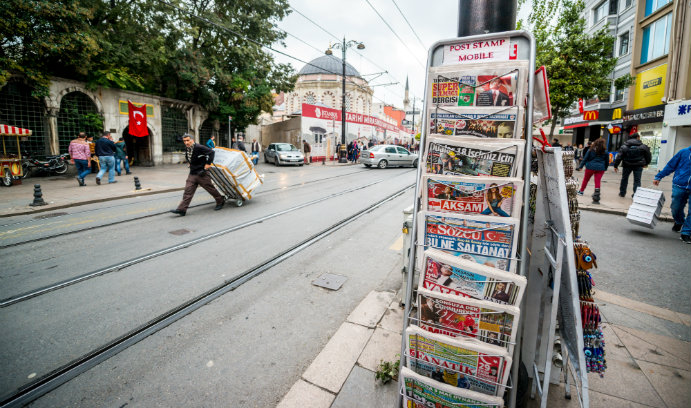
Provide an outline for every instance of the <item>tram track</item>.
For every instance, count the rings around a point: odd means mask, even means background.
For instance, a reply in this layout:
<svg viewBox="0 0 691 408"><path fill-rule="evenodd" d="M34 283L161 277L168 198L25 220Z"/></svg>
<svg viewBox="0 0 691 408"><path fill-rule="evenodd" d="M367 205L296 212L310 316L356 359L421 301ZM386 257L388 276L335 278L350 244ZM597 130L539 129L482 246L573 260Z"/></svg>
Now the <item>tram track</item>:
<svg viewBox="0 0 691 408"><path fill-rule="evenodd" d="M212 301L232 291L296 254L402 195L415 185L411 184L383 198L364 209L359 210L283 251L227 280L221 284L163 313L148 322L62 366L22 387L12 394L1 397L0 408L22 406L33 401L99 364L105 361L151 335L163 329ZM285 209L282 214L289 211ZM302 207L310 204L306 203Z"/></svg>
<svg viewBox="0 0 691 408"><path fill-rule="evenodd" d="M45 294L50 292L80 283L93 278L121 270L140 263L219 237L223 235L243 229L260 223L273 218L341 196L357 191L361 190L391 179L381 179L373 182L322 197L239 224L174 245L109 266L52 284L0 300L0 308L4 308Z"/></svg>
<svg viewBox="0 0 691 408"><path fill-rule="evenodd" d="M102 228L129 222L137 221L161 215L167 214L170 210L164 210L145 214L141 216L110 222L70 231L61 232L53 234L4 245L0 245L0 250L50 239L83 232L96 230ZM277 191L287 191L320 182L328 181L338 178L372 170L366 169L324 178L294 184L260 191L254 197L261 196ZM81 212L80 215L97 211L110 210L129 205L129 204L119 204ZM29 223L36 221L32 219L8 224L0 225L0 228ZM208 202L190 205L190 209L215 204L214 200ZM151 202L168 199L170 197L160 197L148 200L145 202ZM50 218L53 220L69 216L74 214L65 214Z"/></svg>

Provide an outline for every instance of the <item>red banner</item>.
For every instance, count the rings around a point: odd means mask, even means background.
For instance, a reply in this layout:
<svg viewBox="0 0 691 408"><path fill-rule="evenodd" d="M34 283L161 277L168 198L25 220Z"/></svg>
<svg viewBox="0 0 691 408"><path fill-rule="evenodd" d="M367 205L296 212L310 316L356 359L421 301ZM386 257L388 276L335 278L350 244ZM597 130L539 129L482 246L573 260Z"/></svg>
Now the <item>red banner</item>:
<svg viewBox="0 0 691 408"><path fill-rule="evenodd" d="M133 136L138 137L148 136L149 132L147 127L146 106L145 104L137 108L132 102L128 100L129 129L128 130L129 134Z"/></svg>

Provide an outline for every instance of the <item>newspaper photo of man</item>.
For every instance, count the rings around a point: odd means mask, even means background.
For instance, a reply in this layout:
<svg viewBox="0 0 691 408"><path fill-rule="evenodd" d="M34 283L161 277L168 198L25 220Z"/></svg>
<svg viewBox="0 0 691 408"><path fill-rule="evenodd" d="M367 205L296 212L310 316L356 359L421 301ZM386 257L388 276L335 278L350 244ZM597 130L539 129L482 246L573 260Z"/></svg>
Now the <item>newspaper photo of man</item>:
<svg viewBox="0 0 691 408"><path fill-rule="evenodd" d="M496 286L494 291L491 296L491 298L502 302L508 303L509 301L509 294L505 291L506 289L506 283L502 282L498 282Z"/></svg>
<svg viewBox="0 0 691 408"><path fill-rule="evenodd" d="M478 95L476 106L510 106L510 96L505 92L505 88L502 84L502 80L500 77L496 77L489 81L489 89L482 92Z"/></svg>

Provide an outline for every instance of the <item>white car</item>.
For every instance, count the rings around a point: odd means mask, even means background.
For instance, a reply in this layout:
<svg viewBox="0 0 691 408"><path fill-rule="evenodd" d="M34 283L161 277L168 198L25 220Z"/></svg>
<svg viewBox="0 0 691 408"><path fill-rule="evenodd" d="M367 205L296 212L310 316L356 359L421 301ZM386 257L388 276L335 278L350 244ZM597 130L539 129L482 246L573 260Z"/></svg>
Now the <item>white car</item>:
<svg viewBox="0 0 691 408"><path fill-rule="evenodd" d="M303 167L305 158L303 153L293 145L288 143L271 143L264 152L264 163L272 163L278 166L285 164L296 164Z"/></svg>
<svg viewBox="0 0 691 408"><path fill-rule="evenodd" d="M390 166L399 167L408 166L417 167L418 163L418 158L417 154L412 153L400 146L394 145L376 145L366 150L363 150L360 157L360 162L367 167L375 166L382 169Z"/></svg>

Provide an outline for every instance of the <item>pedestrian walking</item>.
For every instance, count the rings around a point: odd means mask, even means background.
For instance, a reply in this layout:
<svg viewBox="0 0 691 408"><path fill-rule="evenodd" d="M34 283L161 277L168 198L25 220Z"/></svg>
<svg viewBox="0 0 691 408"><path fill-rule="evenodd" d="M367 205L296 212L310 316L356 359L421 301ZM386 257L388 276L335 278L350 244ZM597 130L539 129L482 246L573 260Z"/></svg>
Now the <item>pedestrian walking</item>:
<svg viewBox="0 0 691 408"><path fill-rule="evenodd" d="M129 158L127 152L126 144L123 138L119 138L115 144L116 148L115 161L115 169L118 175L121 176L121 170L122 162L124 162L124 167L127 175L132 174L130 170L129 163Z"/></svg>
<svg viewBox="0 0 691 408"><path fill-rule="evenodd" d="M257 141L255 137L252 141L251 147L252 159L254 165L256 166L258 163L259 158L259 154L261 150L261 146Z"/></svg>
<svg viewBox="0 0 691 408"><path fill-rule="evenodd" d="M242 136L238 137L236 145L237 145L236 149L244 152L247 153L247 150L245 145L244 144L244 140Z"/></svg>
<svg viewBox="0 0 691 408"><path fill-rule="evenodd" d="M91 153L89 144L86 140L86 136L85 132L80 132L77 138L71 141L69 145L68 150L72 163L75 164L77 171L77 179L79 186L85 186L85 178L91 171L91 163L90 165Z"/></svg>
<svg viewBox="0 0 691 408"><path fill-rule="evenodd" d="M661 179L674 172L671 207L674 223L672 230L676 232L681 232L680 239L687 244L691 244L691 203L690 199L691 193L691 146L678 151L667 164L655 177L653 183L657 187ZM684 213L684 208L689 203L686 215Z"/></svg>
<svg viewBox="0 0 691 408"><path fill-rule="evenodd" d="M621 164L623 168L619 194L620 197L625 197L628 183L629 175L633 172L633 194L640 187L643 168L650 164L652 157L649 147L644 144L640 141L640 135L634 132L625 143L621 146L613 164L614 171L618 173L618 166Z"/></svg>
<svg viewBox="0 0 691 408"><path fill-rule="evenodd" d="M583 144L579 144L577 148L575 150L574 157L577 166L580 165L581 162L584 156L584 151Z"/></svg>
<svg viewBox="0 0 691 408"><path fill-rule="evenodd" d="M211 135L210 139L206 142L206 146L212 149L215 148L215 136L213 135Z"/></svg>
<svg viewBox="0 0 691 408"><path fill-rule="evenodd" d="M577 169L579 171L585 166L586 170L584 176L578 195L583 195L584 191L588 184L590 178L594 176L595 190L592 199L594 204L600 204L601 179L609 165L609 156L606 150L604 138L600 138L594 142L581 162Z"/></svg>
<svg viewBox="0 0 691 408"><path fill-rule="evenodd" d="M304 158L305 164L309 165L311 162L311 147L309 143L305 140L303 138L303 146Z"/></svg>
<svg viewBox="0 0 691 408"><path fill-rule="evenodd" d="M206 170L210 167L213 162L215 154L214 150L207 147L207 146L194 143L191 135L185 134L183 137L183 142L186 147L185 156L186 160L189 164L189 174L187 178L182 200L176 209L170 212L184 217L198 186L200 186L213 196L216 201L215 211L222 209L225 201L223 196L219 193L212 183L211 178Z"/></svg>
<svg viewBox="0 0 691 408"><path fill-rule="evenodd" d="M108 174L108 184L116 183L115 176L115 156L117 148L116 147L109 132L105 131L102 135L102 137L97 140L95 144L95 152L99 160L100 169L96 176L96 182L99 186L101 183L101 178L107 170Z"/></svg>
<svg viewBox="0 0 691 408"><path fill-rule="evenodd" d="M561 147L561 145L558 139L556 138L554 138L552 143L552 147Z"/></svg>

